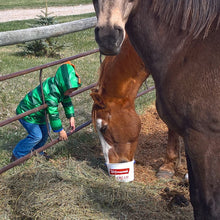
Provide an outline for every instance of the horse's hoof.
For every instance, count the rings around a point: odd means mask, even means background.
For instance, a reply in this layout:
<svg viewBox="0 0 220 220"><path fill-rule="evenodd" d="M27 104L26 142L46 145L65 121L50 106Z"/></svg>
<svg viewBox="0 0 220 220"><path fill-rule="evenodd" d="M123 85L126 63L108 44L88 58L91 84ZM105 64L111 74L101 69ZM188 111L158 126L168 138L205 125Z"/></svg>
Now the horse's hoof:
<svg viewBox="0 0 220 220"><path fill-rule="evenodd" d="M174 176L174 172L170 171L163 170L159 170L157 174L156 173L157 178L170 179Z"/></svg>
<svg viewBox="0 0 220 220"><path fill-rule="evenodd" d="M189 206L189 202L185 197L184 195L180 194L176 194L172 199L169 204L169 206L174 205L182 207L186 207Z"/></svg>

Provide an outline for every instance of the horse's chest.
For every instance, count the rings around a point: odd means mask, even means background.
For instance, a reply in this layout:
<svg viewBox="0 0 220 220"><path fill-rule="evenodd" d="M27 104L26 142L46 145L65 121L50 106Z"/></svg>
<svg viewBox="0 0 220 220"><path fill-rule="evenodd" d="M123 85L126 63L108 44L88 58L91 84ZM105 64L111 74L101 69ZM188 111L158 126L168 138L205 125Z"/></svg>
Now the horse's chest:
<svg viewBox="0 0 220 220"><path fill-rule="evenodd" d="M201 75L191 73L191 74L180 75L176 74L175 77L170 76L165 78L164 82L160 84L157 89L157 107L160 115L165 122L172 128L173 128L181 133L183 133L188 127L200 130L208 130L216 132L220 132L220 80L218 76L219 74L212 73L208 74Z"/></svg>

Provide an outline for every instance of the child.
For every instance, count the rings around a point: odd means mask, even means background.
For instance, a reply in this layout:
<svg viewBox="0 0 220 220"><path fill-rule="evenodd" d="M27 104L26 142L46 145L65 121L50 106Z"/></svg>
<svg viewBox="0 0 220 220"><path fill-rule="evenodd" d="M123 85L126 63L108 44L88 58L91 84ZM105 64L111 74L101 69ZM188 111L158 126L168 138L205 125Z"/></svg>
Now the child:
<svg viewBox="0 0 220 220"><path fill-rule="evenodd" d="M58 103L62 103L66 116L69 120L71 132L75 130L74 109L69 95L81 85L80 79L78 75L75 71L75 66L68 61L59 67L56 73L55 77L51 77L45 80L42 84L45 102L48 106L46 111L49 116L50 124L54 132L59 132L59 140L67 140L67 135L64 129L63 129L61 121L59 117L58 107ZM14 149L12 154L11 161L12 162L26 155L32 151L37 149L41 147L46 143L48 136L45 114L45 109L36 112L24 117L19 120L28 133L27 137L19 142ZM41 86L39 85L25 96L16 109L16 113L20 114L37 107L43 104L41 90ZM44 152L39 153L44 155Z"/></svg>

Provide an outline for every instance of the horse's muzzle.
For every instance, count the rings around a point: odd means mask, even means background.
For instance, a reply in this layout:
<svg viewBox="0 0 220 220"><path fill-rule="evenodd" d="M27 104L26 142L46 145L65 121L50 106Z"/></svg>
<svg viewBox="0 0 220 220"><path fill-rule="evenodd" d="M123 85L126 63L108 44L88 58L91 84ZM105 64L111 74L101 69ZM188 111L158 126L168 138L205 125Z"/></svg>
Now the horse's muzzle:
<svg viewBox="0 0 220 220"><path fill-rule="evenodd" d="M117 55L120 51L121 46L124 38L123 29L120 27L116 26L113 28L108 26L106 27L98 27L98 25L95 29L95 37L96 41L99 46L100 52L105 55Z"/></svg>

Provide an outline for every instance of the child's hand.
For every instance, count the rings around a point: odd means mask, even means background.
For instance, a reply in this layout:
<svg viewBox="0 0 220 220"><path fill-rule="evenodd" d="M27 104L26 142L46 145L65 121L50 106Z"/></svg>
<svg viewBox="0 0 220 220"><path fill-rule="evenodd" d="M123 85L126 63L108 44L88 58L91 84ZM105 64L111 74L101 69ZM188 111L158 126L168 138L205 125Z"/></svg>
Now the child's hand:
<svg viewBox="0 0 220 220"><path fill-rule="evenodd" d="M71 130L69 131L73 132L75 129L75 121L74 117L71 117L69 120L70 124L70 128Z"/></svg>
<svg viewBox="0 0 220 220"><path fill-rule="evenodd" d="M68 138L66 131L64 129L60 131L59 134L59 140L67 140Z"/></svg>

